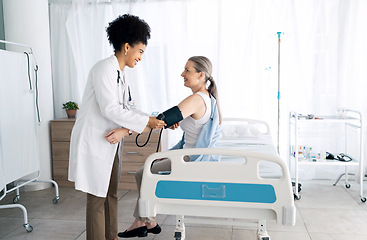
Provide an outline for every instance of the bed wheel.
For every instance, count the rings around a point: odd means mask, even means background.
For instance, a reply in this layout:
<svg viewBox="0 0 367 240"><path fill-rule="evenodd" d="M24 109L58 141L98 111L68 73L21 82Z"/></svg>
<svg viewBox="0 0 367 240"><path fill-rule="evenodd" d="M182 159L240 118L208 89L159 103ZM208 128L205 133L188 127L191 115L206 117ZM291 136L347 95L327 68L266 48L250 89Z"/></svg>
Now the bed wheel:
<svg viewBox="0 0 367 240"><path fill-rule="evenodd" d="M294 199L296 200L300 200L301 198L301 196L299 195L294 194Z"/></svg>
<svg viewBox="0 0 367 240"><path fill-rule="evenodd" d="M258 240L271 240L269 235L267 233L263 233L258 235Z"/></svg>
<svg viewBox="0 0 367 240"><path fill-rule="evenodd" d="M345 187L349 189L351 186L350 184L346 184Z"/></svg>
<svg viewBox="0 0 367 240"><path fill-rule="evenodd" d="M19 201L20 197L21 196L17 195L16 196L15 198L14 196L13 203L17 203Z"/></svg>
<svg viewBox="0 0 367 240"><path fill-rule="evenodd" d="M174 235L174 240L181 240L181 232L175 232Z"/></svg>
<svg viewBox="0 0 367 240"><path fill-rule="evenodd" d="M260 237L259 240L270 240L270 237L264 236L266 237Z"/></svg>
<svg viewBox="0 0 367 240"><path fill-rule="evenodd" d="M366 202L366 197L362 197L361 200L362 202Z"/></svg>

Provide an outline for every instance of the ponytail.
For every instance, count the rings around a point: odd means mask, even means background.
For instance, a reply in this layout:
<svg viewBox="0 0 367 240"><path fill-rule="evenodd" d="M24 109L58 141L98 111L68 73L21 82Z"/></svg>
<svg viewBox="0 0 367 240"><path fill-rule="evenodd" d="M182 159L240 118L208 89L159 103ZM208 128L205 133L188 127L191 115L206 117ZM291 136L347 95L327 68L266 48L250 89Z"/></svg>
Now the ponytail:
<svg viewBox="0 0 367 240"><path fill-rule="evenodd" d="M192 61L194 63L194 67L197 72L204 72L206 79L206 81L210 81L210 84L207 90L216 100L217 101L217 105L219 116L219 121L221 125L222 120L221 113L219 108L218 97L217 87L215 82L212 76L212 65L211 61L207 58L203 56L193 56L188 59L188 61Z"/></svg>
<svg viewBox="0 0 367 240"><path fill-rule="evenodd" d="M210 94L211 95L216 99L217 105L219 116L219 121L220 125L222 123L222 119L221 112L219 107L218 96L217 86L212 76L211 76L206 80L209 81L210 81L210 85L209 85L208 89L207 89Z"/></svg>

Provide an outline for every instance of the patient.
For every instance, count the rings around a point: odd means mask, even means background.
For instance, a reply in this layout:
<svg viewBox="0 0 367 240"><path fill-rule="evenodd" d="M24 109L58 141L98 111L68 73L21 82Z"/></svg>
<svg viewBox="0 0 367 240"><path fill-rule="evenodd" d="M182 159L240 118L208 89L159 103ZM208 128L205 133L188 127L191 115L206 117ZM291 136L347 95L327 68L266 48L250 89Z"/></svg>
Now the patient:
<svg viewBox="0 0 367 240"><path fill-rule="evenodd" d="M195 56L189 58L181 75L184 79L184 85L192 90L193 94L187 97L175 107L168 110L164 113L168 112L175 108L174 112L179 114L182 121L171 126L170 129L174 129L180 126L184 132L182 139L171 149L192 148L208 148L216 146L221 135L221 116L216 102L217 96L217 92L216 85L212 77L212 64L208 58L201 56ZM155 217L147 218L141 218L139 215L138 200L134 212L135 221L125 232L121 232L117 235L122 238L145 237L149 233L157 234L161 232L161 228L156 222ZM158 171L171 171L170 159L168 159L153 162L151 169L151 173L158 173ZM216 156L200 155L195 155L186 161L217 161ZM143 170L143 166L135 175L139 194L142 180ZM107 136L118 134L123 131L121 128L112 130ZM208 80L211 83L207 89L206 87ZM108 137L105 138L109 141Z"/></svg>

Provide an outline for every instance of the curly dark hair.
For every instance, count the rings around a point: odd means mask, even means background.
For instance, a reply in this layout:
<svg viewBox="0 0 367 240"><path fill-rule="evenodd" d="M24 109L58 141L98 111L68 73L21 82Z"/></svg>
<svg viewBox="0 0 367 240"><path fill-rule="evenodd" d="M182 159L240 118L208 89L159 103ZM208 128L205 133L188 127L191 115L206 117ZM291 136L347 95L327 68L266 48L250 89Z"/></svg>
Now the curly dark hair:
<svg viewBox="0 0 367 240"><path fill-rule="evenodd" d="M113 46L115 53L121 50L121 48L125 43L129 43L132 47L136 44L141 43L147 45L147 42L150 37L150 28L148 24L143 20L136 16L128 14L123 14L125 15L120 16L111 22L110 22L108 27L106 29L108 39L111 45Z"/></svg>

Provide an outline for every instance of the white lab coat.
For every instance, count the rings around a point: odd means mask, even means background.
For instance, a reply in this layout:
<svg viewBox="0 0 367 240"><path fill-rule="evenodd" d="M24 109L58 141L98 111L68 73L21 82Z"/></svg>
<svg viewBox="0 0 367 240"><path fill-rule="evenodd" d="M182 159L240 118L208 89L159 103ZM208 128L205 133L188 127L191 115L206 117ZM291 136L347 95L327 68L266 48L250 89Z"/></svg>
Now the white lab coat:
<svg viewBox="0 0 367 240"><path fill-rule="evenodd" d="M120 70L117 58L113 55L106 59L99 61L90 71L86 85L80 110L71 135L69 166L69 181L75 182L75 189L100 197L106 197L108 189L114 159L117 149L118 144L111 144L103 137L110 131L115 128L124 127L140 133L143 131L149 120L149 116L140 112L127 109L128 95L128 87L124 80L124 73ZM120 86L117 82L118 71L120 71ZM120 155L120 164L121 162L121 154Z"/></svg>

